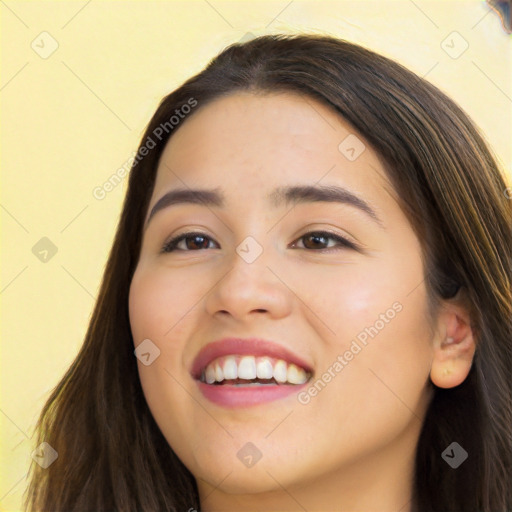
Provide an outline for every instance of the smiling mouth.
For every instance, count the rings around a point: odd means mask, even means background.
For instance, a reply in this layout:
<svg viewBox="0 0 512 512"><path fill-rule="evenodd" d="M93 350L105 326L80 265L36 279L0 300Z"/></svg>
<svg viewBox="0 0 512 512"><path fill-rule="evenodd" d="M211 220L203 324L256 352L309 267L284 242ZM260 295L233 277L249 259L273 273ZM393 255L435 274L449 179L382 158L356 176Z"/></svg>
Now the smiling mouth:
<svg viewBox="0 0 512 512"><path fill-rule="evenodd" d="M292 386L301 385L307 382L311 376L310 372L299 366L281 359L265 356L239 355L234 354L216 358L203 368L199 377L198 381L214 386L228 386L239 387L288 385Z"/></svg>

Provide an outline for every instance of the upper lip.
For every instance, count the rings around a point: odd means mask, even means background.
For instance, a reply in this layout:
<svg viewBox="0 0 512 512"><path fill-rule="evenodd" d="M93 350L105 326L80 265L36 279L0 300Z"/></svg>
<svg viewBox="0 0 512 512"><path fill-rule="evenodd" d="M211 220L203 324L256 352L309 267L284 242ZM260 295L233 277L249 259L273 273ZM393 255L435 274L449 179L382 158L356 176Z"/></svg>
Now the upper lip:
<svg viewBox="0 0 512 512"><path fill-rule="evenodd" d="M302 368L307 372L312 373L312 366L289 349L275 342L268 340L251 337L252 338L225 338L211 342L202 348L198 353L194 359L190 372L195 379L199 379L204 368L213 360L220 357L230 355L243 355L266 356L284 360L289 363L292 363Z"/></svg>

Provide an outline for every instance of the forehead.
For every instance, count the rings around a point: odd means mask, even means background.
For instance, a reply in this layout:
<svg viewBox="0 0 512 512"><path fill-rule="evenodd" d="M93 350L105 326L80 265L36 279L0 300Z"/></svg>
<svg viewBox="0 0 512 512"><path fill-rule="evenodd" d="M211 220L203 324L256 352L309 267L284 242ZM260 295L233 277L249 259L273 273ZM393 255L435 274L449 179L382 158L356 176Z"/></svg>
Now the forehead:
<svg viewBox="0 0 512 512"><path fill-rule="evenodd" d="M175 187L194 186L217 187L254 196L265 194L279 184L306 183L338 183L353 190L377 193L382 187L391 188L377 155L343 118L329 107L311 98L291 92L257 94L246 92L237 92L213 101L197 110L183 122L167 143L159 163L153 195L158 195Z"/></svg>

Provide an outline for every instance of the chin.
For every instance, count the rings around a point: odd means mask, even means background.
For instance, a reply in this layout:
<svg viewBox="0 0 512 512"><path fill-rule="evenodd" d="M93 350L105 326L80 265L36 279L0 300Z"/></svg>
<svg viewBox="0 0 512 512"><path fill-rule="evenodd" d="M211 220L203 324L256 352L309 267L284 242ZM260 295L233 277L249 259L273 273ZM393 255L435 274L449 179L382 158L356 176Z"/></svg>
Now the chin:
<svg viewBox="0 0 512 512"><path fill-rule="evenodd" d="M195 478L211 487L228 494L256 494L275 491L282 489L281 485L288 485L277 474L276 465L267 463L267 466L258 466L261 462L251 468L242 467L242 464L235 464L219 466L214 464L212 466L202 467L197 474L193 472Z"/></svg>

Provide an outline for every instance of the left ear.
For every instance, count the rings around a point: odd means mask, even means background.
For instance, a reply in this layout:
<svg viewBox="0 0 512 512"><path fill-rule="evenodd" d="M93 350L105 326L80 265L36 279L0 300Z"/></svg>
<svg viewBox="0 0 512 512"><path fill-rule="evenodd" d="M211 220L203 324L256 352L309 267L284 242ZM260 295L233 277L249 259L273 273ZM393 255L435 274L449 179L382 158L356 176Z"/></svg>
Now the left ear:
<svg viewBox="0 0 512 512"><path fill-rule="evenodd" d="M468 309L453 300L444 302L438 315L438 327L433 343L433 359L430 374L431 381L440 388L451 388L459 385L465 380L471 368L476 348L470 317Z"/></svg>

